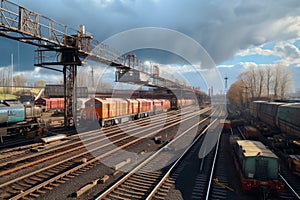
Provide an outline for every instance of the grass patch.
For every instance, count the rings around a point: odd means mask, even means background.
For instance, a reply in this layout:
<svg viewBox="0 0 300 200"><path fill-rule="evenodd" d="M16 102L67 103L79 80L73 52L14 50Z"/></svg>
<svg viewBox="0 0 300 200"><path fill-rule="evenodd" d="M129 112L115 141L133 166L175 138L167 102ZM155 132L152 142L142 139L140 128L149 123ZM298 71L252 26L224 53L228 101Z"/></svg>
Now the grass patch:
<svg viewBox="0 0 300 200"><path fill-rule="evenodd" d="M17 96L16 95L8 94L0 94L0 100L4 100L17 99Z"/></svg>

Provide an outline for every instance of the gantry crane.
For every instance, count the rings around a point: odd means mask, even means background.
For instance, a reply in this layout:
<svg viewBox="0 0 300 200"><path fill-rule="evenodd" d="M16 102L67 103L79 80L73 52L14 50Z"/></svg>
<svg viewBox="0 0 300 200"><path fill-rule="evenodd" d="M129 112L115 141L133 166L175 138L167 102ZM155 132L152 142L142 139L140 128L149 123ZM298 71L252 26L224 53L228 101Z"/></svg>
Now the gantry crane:
<svg viewBox="0 0 300 200"><path fill-rule="evenodd" d="M1 0L0 11L0 36L8 38L39 47L35 52L35 66L58 71L63 73L64 83L64 96L65 100L64 119L65 126L69 127L74 125L76 118L76 83L77 67L83 64L83 59L87 58L91 60L103 63L116 68L116 81L120 81L137 84L141 84L151 86L157 86L163 88L168 88L172 87L181 89L192 90L194 89L187 85L165 79L159 76L159 71L157 66L153 66L152 73L146 72L143 67L135 67L142 64L137 59L135 55L124 55L111 47L94 39L91 34L86 33L84 25L80 26L79 30L76 30L49 18L7 0ZM127 71L140 77L142 75L148 77L144 80L134 80L126 78ZM62 69L57 69L57 66L62 66ZM152 82L148 82L149 78L151 78ZM198 91L202 94L204 92Z"/></svg>

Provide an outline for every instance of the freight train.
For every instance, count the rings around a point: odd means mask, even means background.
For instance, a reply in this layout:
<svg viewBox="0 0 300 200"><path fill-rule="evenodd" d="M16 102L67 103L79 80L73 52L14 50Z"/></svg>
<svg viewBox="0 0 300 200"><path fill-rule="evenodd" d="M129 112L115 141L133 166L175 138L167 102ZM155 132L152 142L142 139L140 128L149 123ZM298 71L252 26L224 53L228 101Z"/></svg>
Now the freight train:
<svg viewBox="0 0 300 200"><path fill-rule="evenodd" d="M296 136L296 137L300 137L300 103L295 103L273 102L259 101L255 101L250 103L250 113L255 117L269 125L273 127L277 128L282 132L280 133L284 133Z"/></svg>
<svg viewBox="0 0 300 200"><path fill-rule="evenodd" d="M158 99L154 100L150 99L131 99L111 98L107 98L103 99L99 98L91 98L85 102L84 112L82 112L82 119L86 121L98 121L101 127L109 126L140 118L145 117L167 111L171 109L171 101L164 99ZM186 99L176 99L176 105L180 108L194 104L196 100ZM175 103L173 103L173 108Z"/></svg>
<svg viewBox="0 0 300 200"><path fill-rule="evenodd" d="M300 103L282 102L274 102L256 101L250 103L250 113L255 117L259 119L270 126L280 130L280 134L274 135L272 143L273 147L281 150L284 156L280 156L288 165L291 170L294 174L300 175L300 113Z"/></svg>
<svg viewBox="0 0 300 200"><path fill-rule="evenodd" d="M264 145L260 141L244 140L235 139L231 141L233 149L233 154L234 163L239 175L243 190L248 191L252 191L258 189L263 190L264 194L270 191L275 191L278 193L284 192L284 183L280 181L278 175L280 166L278 157Z"/></svg>

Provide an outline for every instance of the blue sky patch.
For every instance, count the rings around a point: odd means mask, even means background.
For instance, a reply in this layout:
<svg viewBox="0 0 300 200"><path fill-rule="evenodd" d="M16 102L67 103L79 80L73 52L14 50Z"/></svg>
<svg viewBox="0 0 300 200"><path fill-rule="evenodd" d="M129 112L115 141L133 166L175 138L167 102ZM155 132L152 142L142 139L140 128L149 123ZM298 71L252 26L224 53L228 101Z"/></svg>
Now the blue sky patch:
<svg viewBox="0 0 300 200"><path fill-rule="evenodd" d="M220 64L221 65L234 65L241 62L253 62L257 64L273 64L276 62L274 61L280 60L280 57L273 55L267 55L269 56L264 55L260 55L256 54L256 55L239 56L235 56L233 60L226 61Z"/></svg>

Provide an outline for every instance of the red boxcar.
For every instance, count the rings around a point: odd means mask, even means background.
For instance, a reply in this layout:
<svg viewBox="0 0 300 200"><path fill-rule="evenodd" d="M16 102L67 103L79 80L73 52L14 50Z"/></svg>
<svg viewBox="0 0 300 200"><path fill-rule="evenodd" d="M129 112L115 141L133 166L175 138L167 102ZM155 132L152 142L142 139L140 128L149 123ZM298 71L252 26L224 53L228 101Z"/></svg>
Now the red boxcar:
<svg viewBox="0 0 300 200"><path fill-rule="evenodd" d="M139 102L136 100L131 99L127 99L128 105L128 113L131 115L136 115L139 111Z"/></svg>
<svg viewBox="0 0 300 200"><path fill-rule="evenodd" d="M162 104L163 110L164 112L168 111L171 107L171 103L170 100L164 100L166 99L162 100Z"/></svg>
<svg viewBox="0 0 300 200"><path fill-rule="evenodd" d="M153 100L153 109L155 114L163 112L163 104L162 100Z"/></svg>
<svg viewBox="0 0 300 200"><path fill-rule="evenodd" d="M137 118L146 117L152 114L153 112L153 101L148 99L137 99L137 100L139 103L138 115Z"/></svg>
<svg viewBox="0 0 300 200"><path fill-rule="evenodd" d="M244 136L248 139L254 139L259 137L259 133L257 129L255 127L249 126L245 126L244 129Z"/></svg>
<svg viewBox="0 0 300 200"><path fill-rule="evenodd" d="M136 112L137 102L133 101L132 102L132 107L128 106L131 104L128 101L120 98L109 98L105 99L95 98L91 98L91 99L85 102L85 112L86 120L98 120L101 126L107 126L115 124L122 123L131 119L132 117L130 113L131 112Z"/></svg>
<svg viewBox="0 0 300 200"><path fill-rule="evenodd" d="M231 124L230 120L220 120L220 123L222 127L223 125L223 129L228 130L232 129L231 128Z"/></svg>
<svg viewBox="0 0 300 200"><path fill-rule="evenodd" d="M42 108L43 112L47 112L53 110L60 110L64 109L64 98L40 98L35 101L35 105L40 106Z"/></svg>

